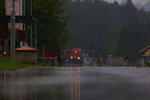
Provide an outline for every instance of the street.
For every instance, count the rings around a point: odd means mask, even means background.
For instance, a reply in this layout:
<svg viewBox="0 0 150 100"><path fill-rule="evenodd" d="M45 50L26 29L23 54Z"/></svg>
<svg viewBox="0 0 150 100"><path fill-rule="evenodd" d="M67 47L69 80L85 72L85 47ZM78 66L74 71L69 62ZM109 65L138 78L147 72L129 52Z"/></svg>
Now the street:
<svg viewBox="0 0 150 100"><path fill-rule="evenodd" d="M52 68L48 67L42 68L44 67L38 68L27 68L12 72L1 72L0 75L0 85L1 89L0 92L0 96L1 100L149 100L150 96L150 69L148 68L125 67L96 67L93 66L89 67L54 67Z"/></svg>

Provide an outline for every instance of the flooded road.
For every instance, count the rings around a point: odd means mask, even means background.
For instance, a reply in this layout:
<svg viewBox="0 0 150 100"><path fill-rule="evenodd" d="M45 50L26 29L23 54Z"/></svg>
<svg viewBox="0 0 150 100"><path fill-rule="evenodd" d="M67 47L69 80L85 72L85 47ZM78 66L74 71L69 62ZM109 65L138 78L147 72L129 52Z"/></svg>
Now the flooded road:
<svg viewBox="0 0 150 100"><path fill-rule="evenodd" d="M11 72L5 71L7 72L0 72L0 100L149 100L150 96L150 69L148 68L137 68L115 67L56 67L54 68L30 68L22 69L17 71Z"/></svg>

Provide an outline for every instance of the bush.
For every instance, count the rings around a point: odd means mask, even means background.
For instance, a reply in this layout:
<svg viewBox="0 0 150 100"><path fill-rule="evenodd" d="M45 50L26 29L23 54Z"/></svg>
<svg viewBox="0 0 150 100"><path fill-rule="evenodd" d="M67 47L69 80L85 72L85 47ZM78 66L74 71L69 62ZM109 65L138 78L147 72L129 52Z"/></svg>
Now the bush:
<svg viewBox="0 0 150 100"><path fill-rule="evenodd" d="M145 63L147 67L150 67L150 62L146 61L143 62Z"/></svg>

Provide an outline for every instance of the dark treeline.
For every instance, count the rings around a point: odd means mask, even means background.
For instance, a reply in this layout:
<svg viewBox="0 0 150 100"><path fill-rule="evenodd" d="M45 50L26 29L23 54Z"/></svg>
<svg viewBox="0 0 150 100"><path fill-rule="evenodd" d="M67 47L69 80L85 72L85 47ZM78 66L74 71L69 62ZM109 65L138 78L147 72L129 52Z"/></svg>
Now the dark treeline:
<svg viewBox="0 0 150 100"><path fill-rule="evenodd" d="M149 12L145 12L143 9L139 10L134 6L131 0L127 0L126 4L122 5L120 5L116 2L110 4L110 3L105 2L102 0L94 0L96 1L91 0L87 0L83 1L77 0L75 2L68 0L66 6L67 4L67 14L71 15L70 26L72 29L70 32L72 38L71 39L70 46L73 47L86 48L84 49L90 48L93 46L95 47L100 55L106 55L127 56L136 56L138 55L138 51L145 47L145 46L149 45L150 41L150 29L149 31L150 23L150 14Z"/></svg>

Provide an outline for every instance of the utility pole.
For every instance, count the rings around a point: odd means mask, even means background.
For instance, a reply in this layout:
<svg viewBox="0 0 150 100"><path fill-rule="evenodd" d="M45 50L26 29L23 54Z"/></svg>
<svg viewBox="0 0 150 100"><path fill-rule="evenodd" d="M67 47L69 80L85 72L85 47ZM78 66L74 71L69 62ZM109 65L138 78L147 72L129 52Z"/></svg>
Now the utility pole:
<svg viewBox="0 0 150 100"><path fill-rule="evenodd" d="M25 0L23 0L23 14L25 17L25 11L26 9L25 6L26 8L25 3L26 3Z"/></svg>
<svg viewBox="0 0 150 100"><path fill-rule="evenodd" d="M31 27L30 40L30 44L31 48L33 44L33 38L32 40L33 36L33 27L32 26L33 24L31 22ZM30 16L32 16L32 0L30 0Z"/></svg>
<svg viewBox="0 0 150 100"><path fill-rule="evenodd" d="M43 45L43 55L42 59L43 65L45 62L44 52L45 50L45 45Z"/></svg>
<svg viewBox="0 0 150 100"><path fill-rule="evenodd" d="M12 7L11 18L11 49L10 54L11 52L11 58L14 59L15 59L15 43L16 39L14 38L16 38L15 27L15 1L13 0L12 5L13 9Z"/></svg>
<svg viewBox="0 0 150 100"><path fill-rule="evenodd" d="M37 47L37 19L33 20L35 21L35 45L34 43L36 49Z"/></svg>
<svg viewBox="0 0 150 100"><path fill-rule="evenodd" d="M25 2L26 4L25 0L23 0L23 16L25 16ZM23 29L25 32L25 23L23 23Z"/></svg>

